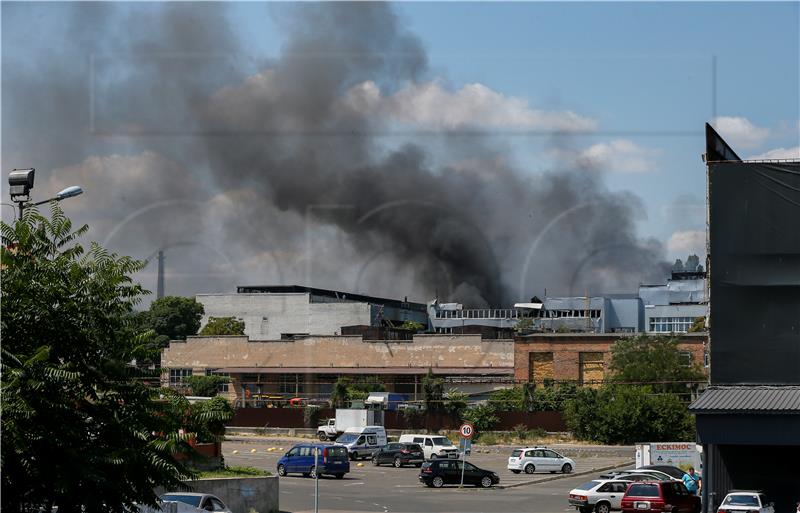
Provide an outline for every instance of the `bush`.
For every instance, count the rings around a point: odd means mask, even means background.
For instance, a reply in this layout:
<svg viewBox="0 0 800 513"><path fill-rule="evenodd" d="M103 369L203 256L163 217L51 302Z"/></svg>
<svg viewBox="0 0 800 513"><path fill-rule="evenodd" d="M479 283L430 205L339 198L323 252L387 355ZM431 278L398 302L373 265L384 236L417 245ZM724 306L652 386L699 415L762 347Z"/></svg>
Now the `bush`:
<svg viewBox="0 0 800 513"><path fill-rule="evenodd" d="M513 387L495 391L490 394L489 403L498 411L523 411L524 392L522 387Z"/></svg>
<svg viewBox="0 0 800 513"><path fill-rule="evenodd" d="M319 423L320 407L316 405L307 405L304 409L303 415L304 419L304 425L307 427L318 427Z"/></svg>
<svg viewBox="0 0 800 513"><path fill-rule="evenodd" d="M513 431L517 438L521 441L525 441L527 438L529 433L527 425L521 423L513 426Z"/></svg>
<svg viewBox="0 0 800 513"><path fill-rule="evenodd" d="M189 405L185 428L188 432L195 433L197 441L203 443L207 443L220 441L224 435L225 431L225 424L233 418L234 410L229 401L221 397L215 397L207 401L202 401Z"/></svg>
<svg viewBox="0 0 800 513"><path fill-rule="evenodd" d="M444 410L448 413L460 416L463 410L467 408L467 403L468 395L452 387L444 396Z"/></svg>
<svg viewBox="0 0 800 513"><path fill-rule="evenodd" d="M203 375L193 375L186 378L186 382L191 389L193 395L203 397L214 397L217 395L219 386L230 381L227 377L212 375L207 376Z"/></svg>
<svg viewBox="0 0 800 513"><path fill-rule="evenodd" d="M490 404L481 404L465 409L462 414L462 419L472 423L475 428L477 436L481 436L482 431L489 431L493 426L499 422L499 418L495 414L495 408Z"/></svg>
<svg viewBox="0 0 800 513"><path fill-rule="evenodd" d="M565 407L566 401L576 396L578 388L573 382L564 382L558 383L551 380L546 380L543 385L537 386L530 392L530 403L528 411L563 411Z"/></svg>
<svg viewBox="0 0 800 513"><path fill-rule="evenodd" d="M565 419L568 426L577 438L609 444L628 444L644 440L655 442L661 441L694 439L694 421L686 406L677 396L669 394L654 394L649 387L639 387L620 385L607 385L597 389L586 388L579 390L575 398L567 402L565 410Z"/></svg>

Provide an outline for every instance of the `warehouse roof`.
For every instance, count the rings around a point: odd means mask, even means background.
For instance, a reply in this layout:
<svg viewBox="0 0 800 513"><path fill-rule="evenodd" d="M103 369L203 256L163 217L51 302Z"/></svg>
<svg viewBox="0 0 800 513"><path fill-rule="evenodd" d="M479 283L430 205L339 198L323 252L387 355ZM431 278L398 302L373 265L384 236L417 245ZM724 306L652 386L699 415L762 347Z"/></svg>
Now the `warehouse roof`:
<svg viewBox="0 0 800 513"><path fill-rule="evenodd" d="M800 414L800 385L771 386L757 385L737 385L733 386L711 386L688 408L694 413L708 414L721 413L753 413Z"/></svg>

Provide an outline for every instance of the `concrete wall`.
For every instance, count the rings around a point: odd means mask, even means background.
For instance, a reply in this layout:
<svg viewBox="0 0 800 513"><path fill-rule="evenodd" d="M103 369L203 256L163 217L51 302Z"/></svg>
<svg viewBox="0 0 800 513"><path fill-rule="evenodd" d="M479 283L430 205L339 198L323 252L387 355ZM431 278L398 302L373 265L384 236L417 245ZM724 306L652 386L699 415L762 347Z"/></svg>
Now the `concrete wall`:
<svg viewBox="0 0 800 513"><path fill-rule="evenodd" d="M529 377L530 352L553 352L553 372L555 380L576 381L580 379L580 352L602 352L604 356L605 369L610 362L611 354L611 345L623 335L617 334L539 334L522 337L516 340L514 349L515 357L515 379L521 381L527 381ZM702 365L704 358L704 351L707 334L701 333L680 335L679 350L691 352L693 362Z"/></svg>
<svg viewBox="0 0 800 513"><path fill-rule="evenodd" d="M195 299L204 305L205 313L200 325L205 325L210 317L224 317L231 316L241 318L245 323L245 333L252 340L280 340L282 334L307 334L330 335L338 334L342 326L349 325L370 324L370 307L368 303L348 302L335 302L311 303L309 293L285 293L279 294L245 293L227 294L198 294Z"/></svg>
<svg viewBox="0 0 800 513"><path fill-rule="evenodd" d="M279 478L275 476L260 477L230 478L205 479L184 482L195 492L212 494L220 498L233 513L249 513L251 509L258 513L279 513ZM157 490L156 494L163 494L165 490Z"/></svg>

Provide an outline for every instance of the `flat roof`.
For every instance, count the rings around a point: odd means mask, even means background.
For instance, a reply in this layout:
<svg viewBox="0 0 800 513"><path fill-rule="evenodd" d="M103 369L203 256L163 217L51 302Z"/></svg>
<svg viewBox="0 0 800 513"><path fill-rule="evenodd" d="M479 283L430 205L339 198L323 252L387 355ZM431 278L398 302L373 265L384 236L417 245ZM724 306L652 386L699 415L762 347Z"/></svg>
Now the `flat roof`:
<svg viewBox="0 0 800 513"><path fill-rule="evenodd" d="M427 312L427 307L424 303L411 302L403 300L385 298L340 291L295 285L241 285L237 287L237 293L266 293L270 294L293 293L306 293L326 297L357 302L363 302Z"/></svg>
<svg viewBox="0 0 800 513"><path fill-rule="evenodd" d="M284 373L293 374L397 374L412 375L417 374L422 375L427 374L429 368L435 375L514 375L514 367L390 367L227 367L216 369L216 372L233 374L280 374Z"/></svg>

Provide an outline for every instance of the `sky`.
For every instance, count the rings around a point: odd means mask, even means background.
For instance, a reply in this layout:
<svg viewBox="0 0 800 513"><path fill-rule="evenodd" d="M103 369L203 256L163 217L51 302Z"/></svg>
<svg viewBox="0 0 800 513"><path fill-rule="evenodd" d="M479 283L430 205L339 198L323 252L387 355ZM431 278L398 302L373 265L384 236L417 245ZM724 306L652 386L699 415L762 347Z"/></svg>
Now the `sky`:
<svg viewBox="0 0 800 513"><path fill-rule="evenodd" d="M549 288L560 293L633 291L637 283L657 280L664 263L705 251L705 180L703 123L710 122L743 158L800 158L800 4L796 2L629 2L399 3L372 5L256 3L2 3L2 169L37 167L36 199L77 182L87 193L64 204L67 213L92 226L91 237L122 253L144 259L160 247L167 248L167 292L179 294L230 291L239 283L299 283L424 301L436 294L473 303L506 303ZM408 223L371 214L413 200L440 203L449 214L422 215L423 207L403 211ZM453 229L469 225L481 233L488 251ZM357 216L357 223L327 213L345 201ZM155 289L153 264L137 276L150 289ZM364 194L323 193L344 182ZM3 221L11 221L12 208L3 206Z"/></svg>

